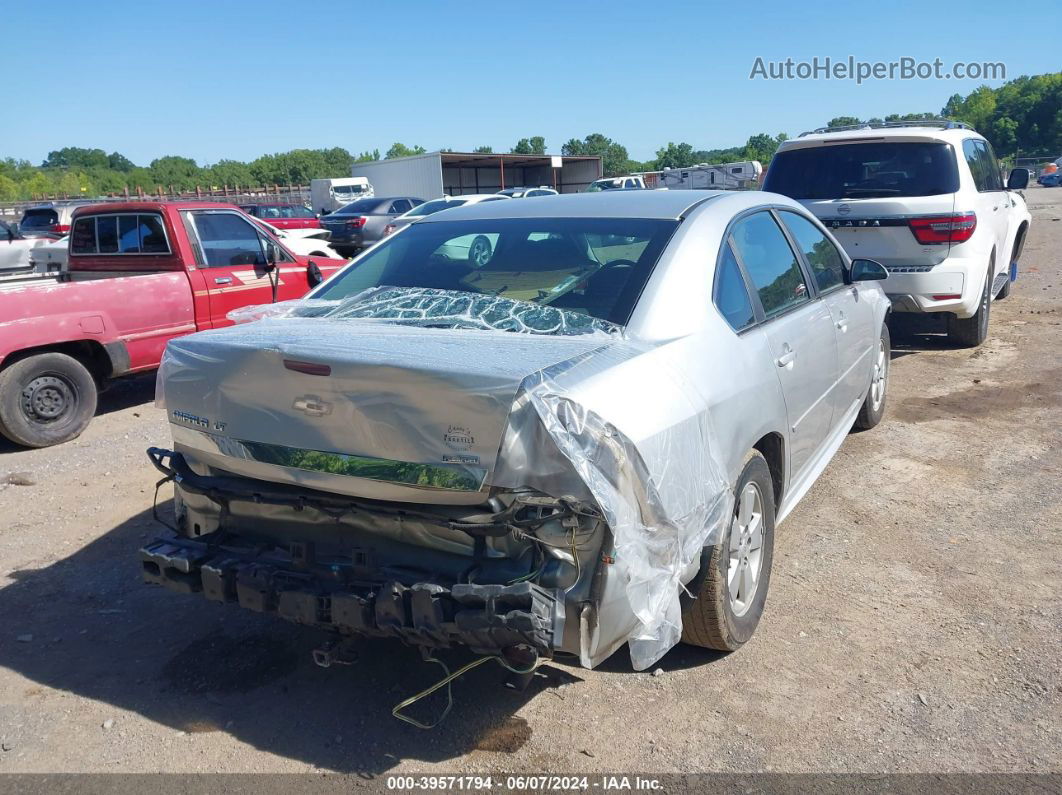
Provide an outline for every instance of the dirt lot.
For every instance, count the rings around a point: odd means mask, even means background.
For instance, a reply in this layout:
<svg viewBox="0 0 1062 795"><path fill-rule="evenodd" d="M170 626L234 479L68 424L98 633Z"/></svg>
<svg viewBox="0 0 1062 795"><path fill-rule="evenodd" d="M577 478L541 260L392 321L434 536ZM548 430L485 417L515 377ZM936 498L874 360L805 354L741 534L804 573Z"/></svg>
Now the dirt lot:
<svg viewBox="0 0 1062 795"><path fill-rule="evenodd" d="M660 663L661 674L634 673L623 650L596 671L551 663L523 694L501 687L501 668L487 664L454 685L455 708L441 728L426 733L392 719L391 705L436 680L439 671L397 642L366 642L354 666L321 670L310 659L320 637L310 631L140 584L136 549L157 531L150 513L155 474L142 453L147 445L169 442L164 418L151 404L152 379L124 383L107 395L100 415L79 441L40 452L0 446L0 631L0 771L344 771L375 775L391 772L1012 771L1062 771L1062 507L1062 190L1029 189L1035 220L1012 296L994 305L990 340L977 351L949 349L937 335L912 332L896 343L887 418L875 431L851 436L818 483L779 531L768 609L754 641L729 658L679 646ZM439 698L417 713L425 719L444 704Z"/></svg>

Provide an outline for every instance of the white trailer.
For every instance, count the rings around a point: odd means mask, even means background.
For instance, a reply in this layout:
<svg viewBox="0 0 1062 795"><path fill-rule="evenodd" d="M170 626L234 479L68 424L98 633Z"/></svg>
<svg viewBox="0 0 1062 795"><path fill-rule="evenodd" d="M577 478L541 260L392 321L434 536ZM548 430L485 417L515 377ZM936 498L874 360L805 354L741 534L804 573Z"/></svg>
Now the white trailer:
<svg viewBox="0 0 1062 795"><path fill-rule="evenodd" d="M681 168L666 168L659 172L655 172L656 180L656 187L672 189L743 189L751 187L759 180L763 170L760 161L743 161L723 164L702 164Z"/></svg>
<svg viewBox="0 0 1062 795"><path fill-rule="evenodd" d="M374 189L366 177L362 176L325 179L313 179L310 184L311 194L311 203L313 211L320 214L330 213L360 198L369 198L374 196Z"/></svg>

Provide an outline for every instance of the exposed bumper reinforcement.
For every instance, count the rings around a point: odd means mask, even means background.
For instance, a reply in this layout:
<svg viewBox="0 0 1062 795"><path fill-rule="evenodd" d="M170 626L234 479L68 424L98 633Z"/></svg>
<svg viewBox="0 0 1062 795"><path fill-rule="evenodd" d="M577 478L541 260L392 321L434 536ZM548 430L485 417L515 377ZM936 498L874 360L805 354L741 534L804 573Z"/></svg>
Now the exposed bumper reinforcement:
<svg viewBox="0 0 1062 795"><path fill-rule="evenodd" d="M356 635L399 638L411 644L435 648L463 645L477 653L494 655L515 647L524 647L543 657L553 657L554 621L559 606L554 593L528 581L512 585L458 583L451 586L428 582L407 585L394 581L361 586L330 582L309 572L272 561L264 562L247 553L171 537L153 541L140 550L143 580L183 593L198 593L216 602L235 602L246 609L272 613L293 622Z"/></svg>

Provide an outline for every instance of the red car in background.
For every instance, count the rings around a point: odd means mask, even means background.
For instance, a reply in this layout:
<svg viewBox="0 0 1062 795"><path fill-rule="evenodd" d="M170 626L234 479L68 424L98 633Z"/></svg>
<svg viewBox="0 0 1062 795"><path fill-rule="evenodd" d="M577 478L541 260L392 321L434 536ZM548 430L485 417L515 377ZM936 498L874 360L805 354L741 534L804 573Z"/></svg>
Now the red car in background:
<svg viewBox="0 0 1062 795"><path fill-rule="evenodd" d="M259 218L279 229L321 228L321 224L313 211L303 205L295 203L263 203L251 205L241 205L240 208L249 215Z"/></svg>
<svg viewBox="0 0 1062 795"><path fill-rule="evenodd" d="M298 255L232 205L198 201L141 201L80 206L72 213L68 270L59 276L0 280L0 435L25 447L46 447L79 436L95 413L99 388L112 379L157 368L168 341L174 337L232 324L227 314L236 308L298 298L346 264L346 260Z"/></svg>

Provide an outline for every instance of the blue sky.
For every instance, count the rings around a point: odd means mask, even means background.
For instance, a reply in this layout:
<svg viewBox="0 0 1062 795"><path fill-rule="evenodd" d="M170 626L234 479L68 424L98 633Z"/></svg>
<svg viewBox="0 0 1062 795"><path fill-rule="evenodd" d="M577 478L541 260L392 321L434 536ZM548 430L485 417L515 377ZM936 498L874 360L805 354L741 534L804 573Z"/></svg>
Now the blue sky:
<svg viewBox="0 0 1062 795"><path fill-rule="evenodd" d="M846 81L750 81L753 60L809 60L814 56L888 62L906 56L928 61L1003 61L1009 78L1059 70L1059 48L1039 43L1058 17L1057 1L1011 3L847 2L554 2L520 3L472 0L408 0L402 3L193 0L171 3L113 0L90 3L53 0L44 11L34 2L9 3L0 14L0 63L9 79L0 109L0 156L41 161L50 150L70 145L120 151L140 165L166 153L191 156L202 164L225 158L247 160L271 151L338 146L354 151L388 148L393 141L462 150L485 144L506 152L520 137L543 134L552 153L570 138L599 131L625 145L634 159L649 159L666 141L689 141L696 149L738 145L757 132L796 134L839 115L869 116L939 109L952 93L969 93L980 80Z"/></svg>

